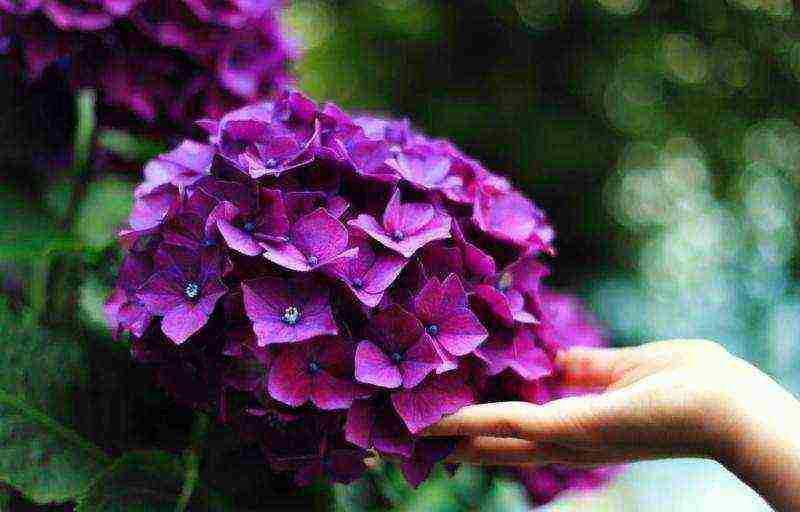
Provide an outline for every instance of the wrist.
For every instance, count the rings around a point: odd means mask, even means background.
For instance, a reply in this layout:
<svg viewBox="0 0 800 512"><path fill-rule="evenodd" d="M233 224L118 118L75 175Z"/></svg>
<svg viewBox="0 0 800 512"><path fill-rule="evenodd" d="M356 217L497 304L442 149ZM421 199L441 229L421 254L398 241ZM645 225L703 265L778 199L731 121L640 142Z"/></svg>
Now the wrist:
<svg viewBox="0 0 800 512"><path fill-rule="evenodd" d="M791 450L800 448L796 439L796 430L800 422L800 402L770 377L748 363L737 359L738 370L734 372L730 387L722 393L715 422L718 426L714 434L715 442L711 443L712 456L721 463L729 467L736 468L749 467L757 457L761 461L777 448Z"/></svg>

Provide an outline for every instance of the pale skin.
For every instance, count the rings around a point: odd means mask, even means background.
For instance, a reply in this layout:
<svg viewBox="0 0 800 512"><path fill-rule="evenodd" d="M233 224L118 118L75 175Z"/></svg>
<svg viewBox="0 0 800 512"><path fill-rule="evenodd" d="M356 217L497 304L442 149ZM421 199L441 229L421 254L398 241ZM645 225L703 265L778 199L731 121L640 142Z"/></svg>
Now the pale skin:
<svg viewBox="0 0 800 512"><path fill-rule="evenodd" d="M557 366L568 384L597 389L599 394L559 399L540 406L520 401L469 406L445 418L424 432L430 436L458 436L464 438L451 457L450 461L495 465L540 465L550 463L585 465L678 457L703 457L717 460L757 491L779 512L800 511L800 402L771 378L747 362L732 355L716 343L702 340L673 340L650 343L638 347L617 349L577 348L557 355Z"/></svg>

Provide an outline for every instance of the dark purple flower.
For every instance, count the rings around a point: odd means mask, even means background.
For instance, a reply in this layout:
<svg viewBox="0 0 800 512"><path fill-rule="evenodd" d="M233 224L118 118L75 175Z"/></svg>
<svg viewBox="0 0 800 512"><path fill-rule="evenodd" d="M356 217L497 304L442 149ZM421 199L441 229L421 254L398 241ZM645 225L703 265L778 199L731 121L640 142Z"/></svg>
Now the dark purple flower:
<svg viewBox="0 0 800 512"><path fill-rule="evenodd" d="M120 270L116 288L104 307L104 311L115 337L123 330L130 331L134 336L141 337L149 325L153 316L144 304L137 297L136 292L139 288L153 273L152 262L147 254L133 252L126 255Z"/></svg>
<svg viewBox="0 0 800 512"><path fill-rule="evenodd" d="M488 375L493 376L498 374L506 369L511 369L524 380L534 380L552 374L554 366L550 356L546 352L536 345L536 338L529 328L519 327L513 330L503 330L496 332L483 344L474 351L475 355L486 363Z"/></svg>
<svg viewBox="0 0 800 512"><path fill-rule="evenodd" d="M319 457L312 459L297 472L295 481L300 485L309 485L323 477L334 483L348 484L363 476L367 469L364 460L367 453L363 450L355 449L349 447L329 448Z"/></svg>
<svg viewBox="0 0 800 512"><path fill-rule="evenodd" d="M431 204L421 203L401 203L399 189L395 191L385 209L381 224L370 215L362 214L348 224L361 230L388 248L397 252L406 257L411 257L420 248L430 242L450 237L451 217L435 209Z"/></svg>
<svg viewBox="0 0 800 512"><path fill-rule="evenodd" d="M309 164L314 159L314 147L318 144L319 128L315 118L316 106L307 98L296 92L286 92L278 102L261 103L241 108L224 116L219 122L207 122L202 125L209 131L211 141L218 146L220 154L234 166L251 177L278 176L287 171Z"/></svg>
<svg viewBox="0 0 800 512"><path fill-rule="evenodd" d="M499 273L485 278L483 283L476 286L473 291L476 297L488 306L493 315L510 328L515 323L534 324L539 323L534 314L542 278L547 275L548 271L541 263L530 257L525 257L517 260Z"/></svg>
<svg viewBox="0 0 800 512"><path fill-rule="evenodd" d="M261 189L258 198L258 206L252 211L238 209L231 203L230 215L218 218L216 226L228 246L232 249L248 256L256 256L264 252L260 242L285 239L288 235L290 230L289 219L281 191L266 189Z"/></svg>
<svg viewBox="0 0 800 512"><path fill-rule="evenodd" d="M446 151L437 144L426 143L416 145L404 151L397 153L394 165L400 175L413 186L419 190L440 192L448 199L455 202L469 204L474 200L475 192L475 185L487 172L476 162Z"/></svg>
<svg viewBox="0 0 800 512"><path fill-rule="evenodd" d="M355 378L361 382L387 388L414 388L429 374L439 367L441 362L430 337L417 318L397 305L392 305L373 317L370 323L368 339L361 341L356 348L355 359Z"/></svg>
<svg viewBox="0 0 800 512"><path fill-rule="evenodd" d="M375 400L356 400L349 409L345 429L347 441L366 450L373 448L384 454L399 456L405 458L410 458L412 454L412 436L401 419L397 415L390 401L385 398L380 398Z"/></svg>
<svg viewBox="0 0 800 512"><path fill-rule="evenodd" d="M488 332L475 315L469 308L465 291L458 276L452 273L443 283L436 278L431 278L417 295L414 301L414 309L417 316L423 324L427 333L442 347L450 354L454 356L464 356L474 351L488 336Z"/></svg>
<svg viewBox="0 0 800 512"><path fill-rule="evenodd" d="M181 191L210 173L215 152L214 147L189 140L185 140L173 150L157 157L148 162L144 168L144 181L135 189L135 197L140 197L165 184L172 184Z"/></svg>
<svg viewBox="0 0 800 512"><path fill-rule="evenodd" d="M260 243L263 248L263 256L274 263L293 271L306 272L331 264L335 263L339 260L357 257L358 248L348 248L348 232L343 224L323 208L319 208L297 220L290 228L284 240L278 241L264 241Z"/></svg>
<svg viewBox="0 0 800 512"><path fill-rule="evenodd" d="M152 314L163 317L161 327L164 334L175 343L180 344L184 342L206 324L214 309L217 302L229 289L220 280L219 262L205 258L194 252L178 246L163 244L156 255L156 264L160 269L142 285L136 295Z"/></svg>
<svg viewBox="0 0 800 512"><path fill-rule="evenodd" d="M96 89L105 103L151 123L151 127L171 126L168 132L189 132L195 119L202 116L217 118L226 111L278 90L289 83L287 64L298 56L293 44L284 36L281 18L284 1L194 0L126 0L79 1L42 0L20 2L0 1L0 14L8 20L1 36L16 41L7 51L31 81L39 79L49 67L59 65L72 88L89 87ZM103 112L103 121L113 124L122 120L115 111ZM125 125L137 125L126 120Z"/></svg>
<svg viewBox="0 0 800 512"><path fill-rule="evenodd" d="M369 307L374 307L378 305L384 296L384 291L391 286L409 260L393 252L384 250L375 250L368 239L353 237L351 232L351 243L357 250L356 256L351 258L340 258L326 266L326 272L342 281L363 304Z"/></svg>
<svg viewBox="0 0 800 512"><path fill-rule="evenodd" d="M134 246L140 238L155 233L167 219L176 213L179 202L179 196L178 189L169 183L158 187L150 192L143 195L136 200L129 220L130 228L120 231L119 238L122 245L127 248Z"/></svg>
<svg viewBox="0 0 800 512"><path fill-rule="evenodd" d="M563 492L575 492L580 493L596 489L605 485L618 471L615 467L581 468L569 467L561 465L553 464L538 468L522 469L518 472L520 480L528 491L535 505L543 505L550 502Z"/></svg>
<svg viewBox="0 0 800 512"><path fill-rule="evenodd" d="M539 252L553 253L553 231L541 210L528 199L513 189L507 181L498 177L485 178L478 187L473 212L473 220L478 228L497 239L511 243L535 254Z"/></svg>
<svg viewBox="0 0 800 512"><path fill-rule="evenodd" d="M427 479L435 464L442 461L452 453L455 447L455 441L451 439L441 439L430 438L426 439L418 439L415 443L412 457L409 460L401 462L400 467L402 472L407 481L412 487L417 488L423 481Z"/></svg>
<svg viewBox="0 0 800 512"><path fill-rule="evenodd" d="M313 279L288 279L273 277L265 277L242 282L242 288L247 315L253 323L253 327L260 347L270 344L294 343L325 335L337 335L338 330L334 322L329 301L329 291L324 285Z"/></svg>
<svg viewBox="0 0 800 512"><path fill-rule="evenodd" d="M294 407L300 406L309 401L323 410L344 409L350 407L356 395L357 389L352 380L352 349L342 338L332 337L322 337L310 342L285 346L274 362L270 370L268 384L268 392L275 400Z"/></svg>
<svg viewBox="0 0 800 512"><path fill-rule="evenodd" d="M475 398L472 390L459 372L449 372L444 374L430 376L418 386L412 389L405 389L392 393L391 400L396 411L412 434L417 434L425 428L439 421L444 415L453 413L466 406L474 403Z"/></svg>

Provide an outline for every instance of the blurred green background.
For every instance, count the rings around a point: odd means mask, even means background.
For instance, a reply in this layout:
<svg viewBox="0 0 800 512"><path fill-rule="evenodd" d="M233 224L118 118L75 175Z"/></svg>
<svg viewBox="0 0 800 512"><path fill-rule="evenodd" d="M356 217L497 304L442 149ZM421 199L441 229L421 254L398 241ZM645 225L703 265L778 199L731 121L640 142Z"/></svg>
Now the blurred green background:
<svg viewBox="0 0 800 512"><path fill-rule="evenodd" d="M347 108L404 117L429 134L450 139L492 169L508 175L548 212L556 227L558 252L552 284L583 296L607 326L614 345L634 344L659 338L698 337L714 339L769 372L796 392L800 392L800 295L798 291L798 200L800 181L800 128L797 123L800 88L800 14L791 0L481 0L373 0L341 1L295 0L287 17L306 55L297 67L300 87L318 101L332 100ZM130 208L130 194L142 161L174 141L144 142L115 131L101 132L100 144L112 151L106 172L94 173L75 202L73 185L82 172L71 155L75 117L74 103L57 79L29 88L10 76L0 87L4 109L0 129L0 162L7 176L0 185L0 284L11 308L23 309L51 299L42 291L55 280L77 307L76 322L93 343L110 343L100 312L113 272L113 237ZM760 499L716 464L696 460L635 464L609 489L590 496L564 499L546 510L746 511L769 510ZM413 493L399 483L397 473L382 468L360 485L334 488L328 495L340 510L381 509L440 511L475 510L527 510L521 490L511 482L489 481L477 470L465 468L452 480L435 478ZM74 223L61 230L57 222L72 207ZM139 397L154 408L168 400ZM81 251L77 264L64 254Z"/></svg>

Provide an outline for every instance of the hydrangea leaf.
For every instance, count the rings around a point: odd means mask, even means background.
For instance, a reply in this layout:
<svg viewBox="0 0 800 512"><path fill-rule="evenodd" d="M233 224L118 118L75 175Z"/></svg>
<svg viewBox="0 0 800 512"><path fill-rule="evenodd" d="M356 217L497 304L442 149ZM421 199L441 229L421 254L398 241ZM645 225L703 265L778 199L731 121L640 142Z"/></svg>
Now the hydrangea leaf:
<svg viewBox="0 0 800 512"><path fill-rule="evenodd" d="M91 482L92 478L107 466L109 459L93 445L28 404L0 391L0 480L19 490L35 503L57 503L69 501Z"/></svg>
<svg viewBox="0 0 800 512"><path fill-rule="evenodd" d="M34 328L27 319L13 316L0 304L0 407L0 480L23 493L27 497L36 503L57 503L71 500L92 481L110 462L106 455L67 426L71 415L72 393L82 380L81 369L85 363L80 345Z"/></svg>
<svg viewBox="0 0 800 512"><path fill-rule="evenodd" d="M176 511L182 495L185 470L184 465L179 457L160 451L129 452L122 456L105 472L93 481L77 500L76 512L100 512L123 511L171 512ZM233 510L227 500L200 486L195 492L187 510Z"/></svg>

